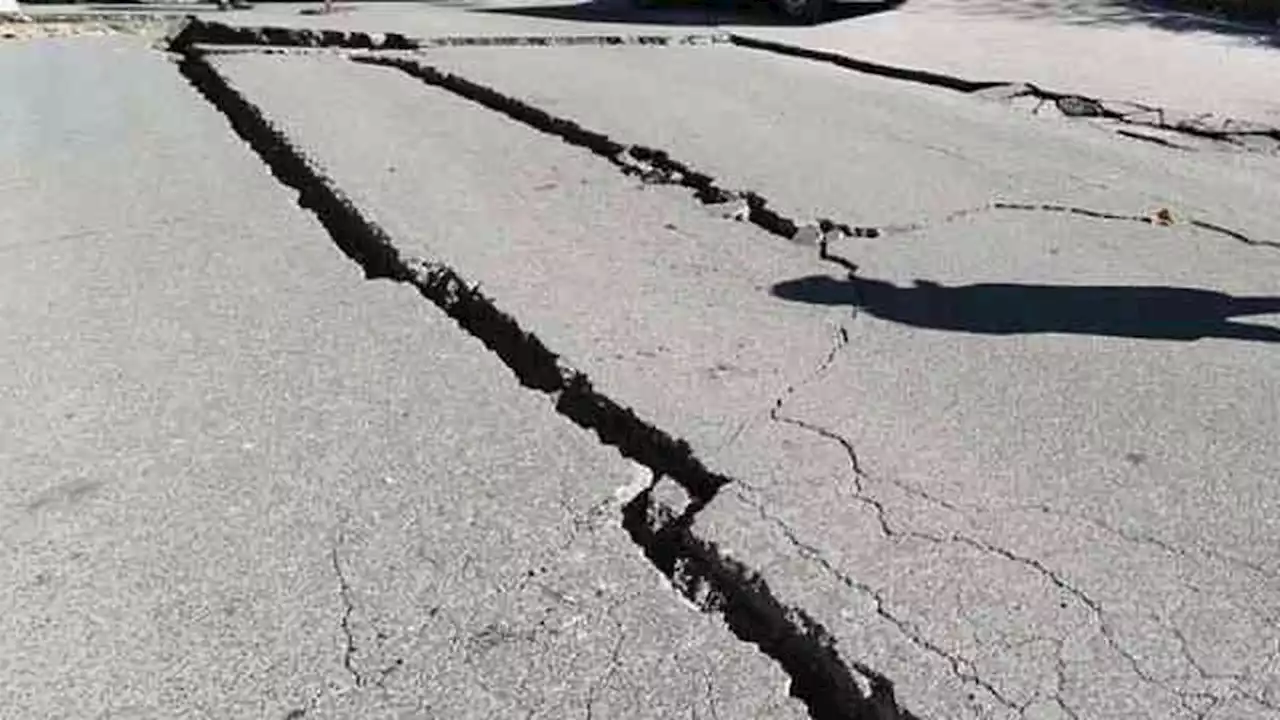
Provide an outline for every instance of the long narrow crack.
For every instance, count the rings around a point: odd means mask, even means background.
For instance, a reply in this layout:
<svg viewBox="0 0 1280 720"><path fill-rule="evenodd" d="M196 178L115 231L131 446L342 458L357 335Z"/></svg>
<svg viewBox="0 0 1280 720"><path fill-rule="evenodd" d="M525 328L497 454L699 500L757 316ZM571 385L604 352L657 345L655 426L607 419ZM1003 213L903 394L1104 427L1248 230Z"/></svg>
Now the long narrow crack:
<svg viewBox="0 0 1280 720"><path fill-rule="evenodd" d="M339 594L343 604L343 610L340 622L340 626L344 639L343 658L342 662L343 666L352 677L357 687L364 687L365 679L355 666L357 651L354 631L352 627L352 619L355 609L351 586L342 568L337 547L331 549L331 562L339 583Z"/></svg>
<svg viewBox="0 0 1280 720"><path fill-rule="evenodd" d="M1164 226L1183 223L1248 245L1280 249L1280 241L1256 240L1241 232L1199 219L1176 217L1165 208L1148 215L1114 213L1065 204L997 201L949 212L938 220L879 225L856 225L823 217L808 223L787 216L771 208L769 200L757 191L729 188L712 176L670 156L667 151L639 144L624 143L604 133L589 129L571 119L557 116L483 84L408 57L362 54L350 57L355 62L398 69L432 87L443 89L576 147L583 148L610 163L625 176L635 177L648 184L681 186L692 191L695 199L703 205L719 207L725 217L746 221L775 236L803 245L815 245L845 237L873 238L912 233L974 215L993 212L1028 212L1073 215L1092 219Z"/></svg>
<svg viewBox="0 0 1280 720"><path fill-rule="evenodd" d="M1070 93L1051 91L1030 83L1000 83L1001 99L1011 100L1023 97L1035 98L1038 102L1037 108L1050 102L1063 115L1069 117L1098 118L1115 121L1125 125L1148 127L1238 145L1247 138L1265 138L1280 142L1280 129L1255 123L1224 118L1218 121L1216 127L1207 123L1203 117L1175 118L1173 113L1163 108L1140 103L1111 101Z"/></svg>
<svg viewBox="0 0 1280 720"><path fill-rule="evenodd" d="M275 26L241 26L204 20L190 15L170 40L170 49L181 52L198 45L207 50L220 46L235 48L252 48L259 51L302 49L385 50L412 50L453 47L511 48L522 47L640 46L664 47L671 46L726 44L731 42L728 33L656 34L504 35L451 36L411 38L399 33L384 33Z"/></svg>
<svg viewBox="0 0 1280 720"><path fill-rule="evenodd" d="M1203 115L1180 117L1163 108L1132 102L1118 102L1041 88L1033 83L967 79L954 75L880 63L836 53L732 33L713 33L678 35L627 35L611 34L490 36L454 36L431 38L410 38L398 33L380 33L271 26L235 26L189 16L170 42L171 49L181 51L197 44L204 46L237 46L263 49L316 48L355 50L415 50L446 47L668 46L730 44L743 48L830 64L866 74L1008 101L1026 97L1038 101L1033 113L1050 103L1064 116L1107 119L1131 127L1146 127L1226 143L1247 150L1263 152L1280 150L1280 128L1259 123L1226 118L1210 121ZM1123 136L1185 150L1191 148L1122 128L1116 131ZM1269 147L1255 147L1257 141L1265 141Z"/></svg>
<svg viewBox="0 0 1280 720"><path fill-rule="evenodd" d="M1254 148L1250 140L1267 140L1273 153L1280 145L1280 128L1252 122L1223 118L1211 124L1202 117L1175 118L1167 109L1130 102L1120 103L1072 93L1051 91L1033 84L1004 81L972 80L952 75L886 64L852 57L838 53L756 38L735 33L730 35L730 42L735 46L834 65L866 74L942 88L966 94L994 96L1005 101L1028 97L1039 101L1035 110L1049 102L1064 116L1098 118L1115 121L1124 125L1147 127L1226 143L1246 149L1266 152L1269 148ZM1144 141L1162 142L1156 138L1142 137Z"/></svg>
<svg viewBox="0 0 1280 720"><path fill-rule="evenodd" d="M621 655L626 639L625 629L622 623L614 619L617 635L610 653L608 665L604 677L597 682L592 682L589 686L584 710L586 720L593 720L597 691L606 688L616 675L621 665Z"/></svg>
<svg viewBox="0 0 1280 720"><path fill-rule="evenodd" d="M369 219L267 121L259 109L230 87L199 52L190 52L181 57L178 68L191 84L227 117L236 133L261 157L279 181L299 192L298 205L313 212L340 249L363 268L368 279L384 278L411 285L499 357L525 386L554 397L557 411L585 429L593 431L602 443L617 448L624 456L675 479L704 502L729 480L709 470L694 456L687 442L670 436L594 388L589 377L566 364L535 335L523 329L516 319L499 308L474 285L446 264L433 260L401 257L384 230Z"/></svg>
<svg viewBox="0 0 1280 720"><path fill-rule="evenodd" d="M1261 577L1261 581L1275 583L1280 580L1280 574L1258 562L1234 556L1208 546L1196 546L1189 550L1177 546L1152 534L1138 534L1112 525L1100 519L1084 514L1061 509L1042 503L1028 506L1013 506L1005 509L1012 510L1023 509L1061 517L1086 524L1131 543L1153 547L1174 557L1186 559L1193 559L1199 556L1254 573Z"/></svg>
<svg viewBox="0 0 1280 720"><path fill-rule="evenodd" d="M776 527L801 556L816 564L846 587L871 599L877 616L889 623L913 645L945 662L956 677L982 690L1006 708L1016 711L1017 705L997 687L980 676L970 660L948 651L919 632L911 623L892 612L882 593L867 583L856 580L827 560L819 549L801 539L785 521L769 513L762 503L748 500L755 508L760 518ZM883 536L895 540L918 535L897 530L889 523L888 509L883 502L869 494L866 484L870 479L863 468L854 444L848 438L818 424L783 414L783 408L789 398L804 386L820 379L831 369L838 354L848 343L848 332L842 327L832 348L804 383L788 387L775 400L768 415L773 422L791 426L837 444L848 459L850 476L853 486L852 496L855 502L870 508ZM904 483L893 483L909 493L954 511L954 506ZM823 256L827 252L823 242Z"/></svg>
<svg viewBox="0 0 1280 720"><path fill-rule="evenodd" d="M721 615L733 634L776 661L792 680L791 695L803 701L814 720L919 720L898 705L892 681L862 663L842 659L830 632L804 610L781 603L761 576L720 551L716 544L699 537L692 529L700 508L693 503L682 511L654 496L662 477L655 472L654 483L623 508L623 524L628 533L677 590L702 611ZM865 692L859 678L869 687Z"/></svg>
<svg viewBox="0 0 1280 720"><path fill-rule="evenodd" d="M1001 81L974 81L952 75L885 64L851 57L833 52L813 49L770 40L761 39L735 33L730 35L730 41L735 46L831 64L864 73L897 80L912 82L948 89L964 93L973 93L1009 84Z"/></svg>
<svg viewBox="0 0 1280 720"><path fill-rule="evenodd" d="M937 219L886 225L873 228L854 228L830 221L820 221L825 240L837 239L841 236L879 237L915 233L970 217L988 213L1018 212L1072 215L1096 220L1125 222L1165 227L1183 224L1251 246L1280 249L1280 241L1258 240L1236 230L1195 218L1181 218L1166 208L1160 208L1149 214L1130 214L1102 211L1080 206L1051 203L1034 203L1003 201L998 200L949 212ZM845 265L851 272L857 268ZM837 258L822 258L838 262Z"/></svg>
<svg viewBox="0 0 1280 720"><path fill-rule="evenodd" d="M607 159L627 175L638 176L650 182L680 185L694 190L695 197L705 204L727 204L740 199L745 205L745 219L775 235L794 239L807 229L769 209L767 201L757 193L727 190L713 178L669 157L664 151L636 145L625 145L601 133L585 129L577 123L551 114L467 79L409 59L365 56L352 59L367 64L395 67L435 87L442 88ZM1169 214L1126 215L1061 204L998 202L949 214L944 222L981 212L1002 211L1062 213L1110 221L1124 221L1153 225L1173 222ZM1120 647L1098 604L1031 559L1018 558L1000 548L986 546L966 537L940 538L921 536L937 542L956 541L1030 565L1064 589L1069 589L1093 611L1108 642L1144 681L1156 682L1145 674L1134 658ZM924 228L921 223L883 228L854 227L820 219L816 228L821 258L836 263L852 274L858 269L853 263L828 251L829 238L833 236L877 237L884 233L910 232ZM1004 705L1015 707L999 690L979 677L966 662L941 650L886 611L882 600L876 596L879 615L893 622L922 648L946 658L958 676L983 688ZM832 432L798 419L780 415L781 401L771 410L771 418L815 433L840 443L850 458L854 476L861 479L862 473L856 451L847 440ZM884 505L866 494L860 482L856 495L859 501L872 506L885 536L894 536ZM1193 221L1199 226L1221 231L1225 229ZM1245 236L1227 231L1235 240ZM854 582L842 574L845 582Z"/></svg>
<svg viewBox="0 0 1280 720"><path fill-rule="evenodd" d="M227 116L236 132L259 154L280 181L299 192L299 205L314 212L338 246L363 267L368 278L387 278L412 285L502 359L525 386L556 397L556 410L656 474L677 481L696 501L678 517L657 509L648 490L627 506L623 524L653 563L687 596L705 610L721 613L737 637L756 645L783 667L793 682L793 694L804 701L815 719L909 718L896 704L892 682L855 662L841 661L829 632L801 610L781 604L758 576L691 532L694 517L730 479L707 470L686 445L636 417L634 413L594 390L585 375L560 362L559 358L448 266L431 260L401 258L384 231L367 218L240 94L227 85L197 49L187 45L178 67L196 89ZM827 220L804 226L769 209L767 201L757 193L726 190L715 179L669 157L664 151L621 143L462 78L403 58L362 56L352 59L373 65L389 65L606 158L624 173L650 182L685 186L705 205L742 205L741 218L787 240L819 244L820 257L855 273L856 265L829 252L829 239L845 236L877 237L884 232L910 232L923 226L854 227ZM780 416L778 403L771 417L839 442L850 455L860 501L873 506L885 536L915 537L936 542L959 542L1032 568L1085 604L1099 620L1104 637L1143 680L1158 685L1117 642L1098 604L1035 561L964 536L938 537L893 529L883 504L863 493L861 471L853 445L836 433L801 420ZM1070 206L1003 202L950 214L949 219L987 210L1005 210L1070 213L1098 219L1164 224L1165 218L1119 215ZM977 677L966 660L948 654L893 617L875 595L883 617L895 622L924 649L948 659L960 676L983 687L1004 704L1011 705L997 689ZM1251 244L1270 245L1206 222L1197 225ZM871 692L864 695L851 669L870 681ZM826 566L851 588L865 586Z"/></svg>
<svg viewBox="0 0 1280 720"><path fill-rule="evenodd" d="M641 145L621 143L602 133L587 129L572 120L556 116L489 87L455 74L445 72L412 58L359 55L350 59L365 64L395 68L431 86L445 90L563 141L567 144L585 149L606 160L626 176L638 178L649 184L673 185L689 188L701 204L722 207L726 216L747 221L774 235L790 240L802 229L796 222L770 209L766 200L756 192L734 190L721 186L714 177L671 158L665 151Z"/></svg>
<svg viewBox="0 0 1280 720"><path fill-rule="evenodd" d="M982 205L949 212L938 220L878 225L858 225L827 218L806 222L786 216L772 209L768 200L755 190L728 188L714 177L672 157L664 150L639 144L624 143L564 117L554 115L486 85L434 67L415 58L381 54L355 54L349 59L365 64L396 68L432 87L440 88L605 159L623 174L649 184L681 186L690 189L702 205L718 206L726 217L748 222L771 234L799 244L815 244L819 237L828 242L843 237L873 238L912 233L981 213L1008 211L1068 214L1102 220L1135 222L1150 225L1172 225L1181 223L1252 246L1280 249L1280 241L1258 240L1236 230L1195 218L1176 218L1165 209L1149 215L1109 213L1088 208L1052 203L1028 203L995 200ZM420 47L420 42L391 34L344 33L283 28L249 28L194 21L184 26L171 42L171 49L182 53L197 44L260 45L275 47L340 47L354 49L404 49ZM1045 93L1065 103L1079 96ZM978 83L969 92L1001 85L1005 83ZM948 83L930 74L926 73L929 82ZM744 42L742 38L731 36L736 45ZM579 38L584 44L593 38Z"/></svg>
<svg viewBox="0 0 1280 720"><path fill-rule="evenodd" d="M280 48L333 48L352 49L409 50L419 48L419 43L399 33L386 33L266 26L236 26L215 22L208 22L191 15L168 41L169 49L176 52L186 52L196 45L266 46Z"/></svg>
<svg viewBox="0 0 1280 720"><path fill-rule="evenodd" d="M504 361L525 386L555 397L557 411L652 472L654 478L671 478L692 500L678 518L652 502L652 487L624 506L623 526L655 566L683 593L706 611L720 614L735 635L775 660L791 680L791 694L802 701L816 720L914 720L914 716L898 708L891 681L863 664L842 659L828 630L802 610L784 604L774 596L763 579L691 531L693 519L730 479L712 472L691 454L688 444L637 418L633 412L593 389L587 376L566 366L534 336L446 265L435 261L401 258L385 231L369 219L250 102L226 82L198 50L189 46L178 62L180 72L201 95L226 116L233 130L256 152L279 181L298 192L300 206L313 212L339 248L362 267L368 279L385 278L412 285ZM356 647L350 621L355 608L335 549L333 560L345 606L341 627L347 640L343 664L360 685L366 680L355 668ZM854 670L870 687L866 694L855 677Z"/></svg>

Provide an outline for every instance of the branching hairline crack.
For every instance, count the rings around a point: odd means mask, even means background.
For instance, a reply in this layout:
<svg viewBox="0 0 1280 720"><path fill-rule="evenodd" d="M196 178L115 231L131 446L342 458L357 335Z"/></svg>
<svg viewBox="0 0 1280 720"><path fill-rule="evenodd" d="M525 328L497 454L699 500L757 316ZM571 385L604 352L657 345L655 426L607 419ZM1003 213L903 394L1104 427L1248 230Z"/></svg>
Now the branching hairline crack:
<svg viewBox="0 0 1280 720"><path fill-rule="evenodd" d="M617 630L617 637L611 649L607 670L603 678L597 682L592 682L589 687L585 707L586 720L594 720L594 707L598 690L607 686L617 674L620 666L621 653L626 638L624 625L615 618L614 622Z"/></svg>
<svg viewBox="0 0 1280 720"><path fill-rule="evenodd" d="M1053 203L1018 202L999 200L994 200L987 203L951 211L934 221L924 220L901 224L855 227L827 220L820 221L826 227L838 231L839 235L827 235L828 240L839 236L872 238L915 233L933 226L946 224L978 214L1001 212L1025 212L1074 215L1099 220L1126 222L1155 226L1172 226L1182 223L1213 234L1217 234L1249 246L1280 249L1280 241L1259 240L1239 231L1214 223L1191 217L1180 219L1166 209L1158 210L1148 215L1118 213L1098 210L1081 206Z"/></svg>
<svg viewBox="0 0 1280 720"><path fill-rule="evenodd" d="M972 662L960 655L949 652L923 635L909 622L897 616L890 610L882 594L869 584L854 579L837 568L815 547L801 540L783 520L767 512L761 503L752 503L761 518L777 527L790 544L805 558L816 564L846 587L871 599L876 615L888 622L913 644L946 662L956 676L986 691L999 702L1010 709L1016 709L1016 705L997 687L980 676Z"/></svg>
<svg viewBox="0 0 1280 720"><path fill-rule="evenodd" d="M344 250L361 263L369 277L386 277L418 284L422 292L457 319L475 324L508 323L501 331L518 329L510 318L496 316L487 299L469 289L447 268L429 262L420 267L407 265L394 250L385 234L345 202L263 118L258 110L231 91L205 62L189 54L181 67L192 83L229 117L234 128L261 154L278 178L300 191L304 206L314 210L332 233L334 225L346 230ZM565 378L558 367L537 368L550 374L544 377L522 365L516 371L530 371L520 379L538 389L559 394L558 407L566 402L564 394L576 389L576 399L592 407L583 406L579 412L616 414L608 419L610 427L583 422L581 415L570 415L579 423L596 430L602 439L618 429L619 417L626 412L592 391L582 375ZM712 475L688 454L688 448L665 436L644 451L651 454L659 444L666 448L663 458L639 458L645 465L665 467L674 456L678 460L676 472L691 480L710 481L700 501L707 501L726 479ZM354 665L355 645L350 623L354 608L336 548L332 559L342 585L344 604L343 629L347 636L346 668L362 683ZM661 432L649 427L637 429L638 421L632 414L625 430L644 434L649 442ZM757 196L747 198L753 217L762 217L763 201ZM520 346L519 350L532 355L547 351L539 345L536 349ZM491 348L508 337L484 336ZM478 332L475 327L464 325L473 335ZM537 341L526 333L525 343ZM689 490L695 493L699 486L695 483ZM484 315L477 320L468 313ZM1136 660L1130 658L1138 672ZM774 215L780 221L791 222Z"/></svg>
<svg viewBox="0 0 1280 720"><path fill-rule="evenodd" d="M298 192L300 205L314 214L339 248L363 269L368 280L383 278L411 285L501 359L527 388L552 396L558 412L651 471L655 478L670 477L694 500L673 522L651 528L648 515L653 506L650 487L624 508L623 527L677 591L684 593L686 585L713 589L716 600L731 598L729 607L709 605L702 609L720 614L738 639L751 643L780 665L791 681L793 695L802 700L817 720L846 720L863 717L868 703L892 704L894 716L908 720L915 716L897 706L891 681L876 673L870 698L864 697L826 628L801 608L780 602L760 575L720 550L716 544L691 532L692 519L730 479L707 469L686 443L647 423L594 388L586 376L561 364L558 356L441 261L402 258L388 233L371 220L255 106L226 81L197 49L190 50L178 62L180 72L228 121L234 131L264 162L280 183ZM346 666L360 684L353 627L354 597L336 548L330 558L339 579L345 608L342 625L347 641Z"/></svg>
<svg viewBox="0 0 1280 720"><path fill-rule="evenodd" d="M352 589L341 565L338 549L336 545L331 548L331 559L333 568L339 582L339 594L343 604L343 609L340 625L345 641L343 656L343 666L354 679L357 687L363 687L366 683L365 679L355 666L355 657L357 653L354 632L351 625L352 616L355 609L354 602L352 598Z"/></svg>
<svg viewBox="0 0 1280 720"><path fill-rule="evenodd" d="M1184 549L1151 534L1138 535L1113 526L1106 522L1083 514L1061 510L1044 503L1030 506L1014 506L1006 509L1012 510L1027 509L1079 521L1132 543L1150 545L1172 556L1188 558L1196 554L1253 572L1272 582L1280 581L1280 575L1257 562L1236 557L1208 547L1198 546L1190 550Z"/></svg>
<svg viewBox="0 0 1280 720"><path fill-rule="evenodd" d="M938 535L909 530L896 530L888 521L886 508L883 503L866 495L863 484L866 479L855 463L855 501L872 508L883 536L894 542L910 539L922 540L940 544L962 544L984 553L1021 565L1039 575L1083 605L1098 622L1098 629L1108 646L1122 658L1141 681L1168 692L1186 703L1186 693L1159 680L1143 668L1138 658L1123 647L1101 604L1057 573L1035 559L1023 556L1000 546L958 533ZM771 518L757 502L757 511L777 525L794 547L848 587L870 595L878 604L877 614L892 622L898 620L883 607L882 600L869 585L854 580L836 568L812 546L805 543L780 519ZM838 443L848 451L853 447L848 440L824 428L799 421L777 418L784 422L806 429ZM948 658L953 657L924 638L914 636L903 623L895 622L909 639L922 647ZM992 694L999 699L1008 699L991 687ZM956 675L969 679L957 666Z"/></svg>
<svg viewBox="0 0 1280 720"><path fill-rule="evenodd" d="M859 501L877 508L877 515L887 535L886 510L880 502L865 495L866 483L872 480L864 469L856 447L848 438L828 428L797 417L783 414L784 405L793 395L822 378L833 368L838 355L847 348L850 338L847 328L841 324L836 333L833 345L824 358L804 381L796 385L789 385L774 401L769 411L769 419L775 422L793 426L839 444L847 457L855 487L855 497ZM891 484L908 494L954 512L961 511L957 505L938 497L908 483L896 480L886 480ZM827 253L825 243L822 248L823 255Z"/></svg>

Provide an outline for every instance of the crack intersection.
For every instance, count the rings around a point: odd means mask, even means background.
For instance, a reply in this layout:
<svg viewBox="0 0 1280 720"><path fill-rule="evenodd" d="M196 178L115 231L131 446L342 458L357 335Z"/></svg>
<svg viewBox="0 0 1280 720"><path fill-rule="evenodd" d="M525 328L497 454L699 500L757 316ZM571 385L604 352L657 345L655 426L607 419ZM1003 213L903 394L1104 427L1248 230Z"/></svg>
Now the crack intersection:
<svg viewBox="0 0 1280 720"><path fill-rule="evenodd" d="M366 278L408 283L502 359L524 386L552 396L556 411L650 471L655 485L659 478L671 478L691 500L678 515L654 502L651 486L623 507L622 526L672 586L704 612L719 614L737 637L754 645L780 665L792 682L791 694L802 701L816 720L917 720L897 705L892 682L861 663L843 661L828 630L801 609L781 603L760 576L691 531L694 518L730 479L706 468L686 443L641 420L630 410L595 390L586 375L573 369L450 267L436 260L402 258L385 231L368 218L263 115L262 111L227 83L197 48L188 47L178 60L179 70L192 86L226 117L233 130L257 154L281 183L299 192L299 205L313 213L341 250L364 270ZM344 666L362 687L371 681L357 669L353 595L335 548L331 557L343 600ZM855 671L869 680L870 692L865 696L853 675Z"/></svg>
<svg viewBox="0 0 1280 720"><path fill-rule="evenodd" d="M227 83L196 48L176 44L184 52L178 64L183 76L219 111L283 184L299 192L299 205L313 212L341 250L362 267L368 279L384 278L411 285L503 360L524 386L553 397L556 411L653 472L653 484L623 508L623 527L674 587L703 611L720 614L733 633L775 660L792 680L792 691L818 720L905 720L913 716L898 706L891 681L858 661L841 658L830 632L801 609L781 603L761 577L692 532L694 518L730 479L706 468L684 441L670 436L595 389L585 374L571 367L448 265L435 260L402 257L384 230L368 218L246 99ZM627 175L648 183L679 185L691 189L699 203L737 207L729 216L750 222L776 236L819 247L819 257L855 274L857 265L829 252L829 242L845 237L875 237L921 229L923 224L859 228L824 219L804 226L769 209L767 200L755 192L730 190L660 150L621 143L455 75L406 59L362 56L356 62L393 67L599 155ZM883 536L895 542L908 539L961 544L1022 566L1044 578L1090 610L1104 638L1142 680L1169 691L1122 648L1099 603L1038 561L959 533L935 535L893 527L885 504L868 493L867 478L853 442L833 430L783 413L784 403L797 389L789 386L770 409L770 419L839 444L849 460L855 500L873 510ZM848 587L873 598L877 614L897 627L912 643L947 662L957 677L982 689L1009 709L1018 709L998 687L982 678L970 661L937 645L890 610L881 592L842 573L814 547L804 544L786 524L757 505L762 517L780 528L794 547ZM998 202L949 214L944 222L978 212L998 210L1071 213L1097 219L1163 224L1154 218L1113 214L1062 205ZM345 608L341 624L346 643L343 665L361 687L369 681L357 671L352 594L335 547L331 557ZM671 478L690 494L693 502L679 514L661 506L652 494L661 478ZM806 383L826 375L850 340L842 325L831 349ZM1194 220L1190 223L1250 244L1280 247L1280 243L1260 242L1221 227ZM958 507L899 481L882 480L953 512ZM864 694L853 673L870 682L871 692ZM1059 696L1055 702L1074 716Z"/></svg>
<svg viewBox="0 0 1280 720"><path fill-rule="evenodd" d="M646 184L679 186L689 189L699 203L719 209L724 217L752 224L770 234L799 245L819 245L820 259L840 263L848 272L856 272L857 266L827 252L830 242L844 238L873 239L921 231L935 224L927 221L879 225L855 225L823 217L808 223L789 217L771 208L769 200L757 191L725 187L711 175L673 158L665 150L617 141L606 134L586 128L574 120L552 114L490 87L453 73L445 72L418 59L367 54L351 55L353 62L396 69L433 87L439 88L577 147L583 148L613 165L622 175L635 178ZM1177 219L1165 208L1148 215L1110 213L1075 205L994 200L983 205L948 212L936 224L944 224L976 214L1004 211L1067 214L1095 219L1163 226L1181 223L1252 246L1280 249L1280 241L1260 240L1221 225L1194 218Z"/></svg>
<svg viewBox="0 0 1280 720"><path fill-rule="evenodd" d="M846 437L824 426L782 414L785 403L798 389L790 385L774 402L770 412L771 420L794 427L837 444L848 458L855 502L872 510L881 535L892 542L914 540L937 544L958 544L1021 566L1045 580L1084 607L1095 621L1097 630L1110 649L1125 663L1139 680L1174 696L1184 708L1193 711L1192 702L1197 699L1209 699L1216 704L1238 695L1270 707L1265 698L1243 690L1244 677L1236 675L1219 678L1235 681L1234 689L1226 696L1184 690L1157 678L1145 669L1139 659L1125 648L1103 605L1064 577L1041 562L998 545L957 532L938 534L898 528L891 523L885 503L869 494L868 483L877 481L866 474L853 443ZM785 521L769 513L760 500L748 500L762 518L774 525L800 554L847 587L871 599L877 615L891 624L914 645L946 662L956 677L985 691L1004 707L1025 713L1027 703L1020 707L993 683L983 679L973 664L961 655L950 652L927 638L910 623L892 612L882 594L868 583L856 580L831 563L817 547L803 541ZM1079 715L1060 694L1065 680L1065 667L1061 658L1061 640L1050 638L1058 647L1058 692L1052 699L1070 718ZM957 506L913 488L903 487L907 492L953 511L961 511ZM828 353L807 385L829 370L838 348ZM1210 679L1209 675L1187 654L1187 659L1203 678ZM757 495L758 489L739 481L740 485ZM1155 543L1168 551L1172 549L1161 543ZM1184 655L1188 652L1183 638ZM905 484L888 481L901 487Z"/></svg>

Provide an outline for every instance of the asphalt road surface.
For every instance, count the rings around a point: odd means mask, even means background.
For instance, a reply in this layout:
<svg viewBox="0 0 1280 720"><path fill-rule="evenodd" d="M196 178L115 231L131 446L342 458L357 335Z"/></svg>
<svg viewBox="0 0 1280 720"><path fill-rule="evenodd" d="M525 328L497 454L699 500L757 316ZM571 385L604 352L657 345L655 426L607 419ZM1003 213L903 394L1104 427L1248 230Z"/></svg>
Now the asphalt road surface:
<svg viewBox="0 0 1280 720"><path fill-rule="evenodd" d="M641 29L504 14L491 21L508 40L411 51L352 35L190 33L168 52L127 35L0 44L0 389L0 614L0 716L19 718L810 717L824 719L1280 718L1280 241L1275 154L1191 133L1119 134L1115 123L1030 112L1015 104L734 44L691 21ZM422 36L434 17L422 9L385 29ZM367 30L368 19L335 19L333 27Z"/></svg>

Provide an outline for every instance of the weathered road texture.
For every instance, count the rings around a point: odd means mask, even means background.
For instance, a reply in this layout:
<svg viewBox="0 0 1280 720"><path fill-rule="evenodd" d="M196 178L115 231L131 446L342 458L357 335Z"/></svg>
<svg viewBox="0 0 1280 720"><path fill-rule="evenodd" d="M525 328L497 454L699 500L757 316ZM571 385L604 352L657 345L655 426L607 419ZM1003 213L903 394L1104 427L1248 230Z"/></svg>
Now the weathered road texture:
<svg viewBox="0 0 1280 720"><path fill-rule="evenodd" d="M863 60L975 79L1032 82L1050 88L1102 98L1143 102L1176 110L1253 120L1275 126L1280 123L1280 99L1276 96L1274 79L1280 71L1280 31L1262 24L1246 27L1185 14L1169 8L1178 3L1108 0L908 0L892 11L810 27L742 27L733 29L756 38L840 53Z"/></svg>
<svg viewBox="0 0 1280 720"><path fill-rule="evenodd" d="M0 47L0 398L0 715L25 718L120 718L803 717L776 665L727 633L719 621L684 606L623 530L618 488L649 479L518 384L501 362L409 287L366 280L323 230L165 58L123 38Z"/></svg>
<svg viewBox="0 0 1280 720"><path fill-rule="evenodd" d="M452 266L610 396L678 438L717 476L732 480L694 519L694 531L766 578L773 592L834 632L843 661L887 675L902 705L920 717L1236 718L1280 717L1280 590L1274 558L1277 456L1277 225L1266 189L1277 173L1259 158L1206 152L1182 155L1066 123L1046 123L961 99L721 48L620 50L434 51L391 68L332 58L220 57L213 66L319 165L401 252ZM858 278L779 234L816 215L863 228L859 238L832 236L831 249L858 264ZM719 199L707 186L756 190L751 202ZM687 163L677 177L657 149ZM636 142L649 150L609 155ZM464 82L421 65L463 73Z"/></svg>

